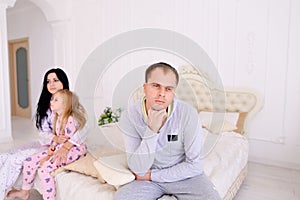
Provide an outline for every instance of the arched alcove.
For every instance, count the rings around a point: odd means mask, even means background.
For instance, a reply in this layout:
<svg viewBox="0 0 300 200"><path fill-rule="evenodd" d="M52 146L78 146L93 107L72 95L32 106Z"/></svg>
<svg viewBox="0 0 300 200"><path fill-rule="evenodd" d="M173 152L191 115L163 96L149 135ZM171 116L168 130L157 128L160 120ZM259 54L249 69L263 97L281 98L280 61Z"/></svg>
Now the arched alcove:
<svg viewBox="0 0 300 200"><path fill-rule="evenodd" d="M9 76L8 48L7 43L8 39L7 34L8 27L7 22L7 17L8 9L13 8L18 2L26 5L26 3L32 4L38 8L45 17L46 20L50 25L52 29L58 29L55 28L56 24L66 20L70 18L71 1L67 0L67 1L40 0L1 0L0 5L0 20L1 30L0 39L1 47L0 80L1 78L0 85L1 102L0 105L0 118L3 119L0 123L0 142L7 141L12 139L11 124L11 113L10 108L11 106ZM52 37L51 42L56 48L51 50L52 55L57 54L61 55L62 50L56 53L57 49L61 49L61 43L65 40L58 40L54 37ZM53 56L54 57L50 64L56 63L60 64L61 62L56 61L64 60L64 56L69 56L64 54L61 57ZM53 35L58 35L57 32L60 32L60 29ZM56 37L60 39L60 36ZM55 61L54 58L57 58ZM36 99L33 100L36 101Z"/></svg>
<svg viewBox="0 0 300 200"><path fill-rule="evenodd" d="M70 18L71 12L71 5L70 7L71 1L69 0L60 1L46 0L28 0L31 2L41 9L45 16L47 20L47 21L51 23L55 21L59 21L64 20Z"/></svg>

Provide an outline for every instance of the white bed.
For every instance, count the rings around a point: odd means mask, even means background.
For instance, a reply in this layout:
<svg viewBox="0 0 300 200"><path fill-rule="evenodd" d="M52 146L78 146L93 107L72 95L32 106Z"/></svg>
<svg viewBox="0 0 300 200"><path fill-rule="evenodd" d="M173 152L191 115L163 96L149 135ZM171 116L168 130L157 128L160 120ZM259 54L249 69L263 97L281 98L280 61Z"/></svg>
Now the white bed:
<svg viewBox="0 0 300 200"><path fill-rule="evenodd" d="M217 91L209 87L204 77L199 71L192 67L184 67L179 70L182 82L176 93L177 97L191 104L198 110L200 118L204 121L206 141L204 151L204 170L207 175L214 184L222 199L227 200L233 199L247 174L248 151L248 126L252 118L260 109L262 105L262 101L260 95L253 90L245 88L226 88L225 91ZM113 150L111 145L99 147L96 151L90 152L88 156L66 167L65 171L56 174L57 192L57 200L63 200L99 199L108 200L112 199L117 187L113 186L121 184L132 179L126 170L126 164L124 164L123 154L120 150L124 149L123 141L117 126L113 126L103 128L104 133L118 148ZM221 118L217 118L213 115L213 120L209 122L210 119L205 119L213 113L226 111ZM109 167L103 160L115 159ZM34 186L41 192L37 179ZM224 94L225 98L215 98L220 94ZM173 197L164 197L160 199L176 199ZM140 92L135 92L134 95L141 96ZM222 125L219 127L219 119L222 119ZM238 116L234 119L229 115ZM206 129L213 130L213 134ZM103 179L108 182L103 184ZM117 164L116 168L116 162L122 162Z"/></svg>

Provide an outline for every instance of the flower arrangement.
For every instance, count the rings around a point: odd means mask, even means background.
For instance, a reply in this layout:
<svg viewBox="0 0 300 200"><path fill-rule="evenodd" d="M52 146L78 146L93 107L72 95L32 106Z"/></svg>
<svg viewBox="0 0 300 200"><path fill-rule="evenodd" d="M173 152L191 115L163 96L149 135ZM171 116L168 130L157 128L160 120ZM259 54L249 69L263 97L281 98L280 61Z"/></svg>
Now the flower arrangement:
<svg viewBox="0 0 300 200"><path fill-rule="evenodd" d="M106 107L103 112L100 116L99 120L98 121L98 125L101 126L106 124L118 122L119 119L121 114L121 109L119 108L115 110L114 110L110 107Z"/></svg>

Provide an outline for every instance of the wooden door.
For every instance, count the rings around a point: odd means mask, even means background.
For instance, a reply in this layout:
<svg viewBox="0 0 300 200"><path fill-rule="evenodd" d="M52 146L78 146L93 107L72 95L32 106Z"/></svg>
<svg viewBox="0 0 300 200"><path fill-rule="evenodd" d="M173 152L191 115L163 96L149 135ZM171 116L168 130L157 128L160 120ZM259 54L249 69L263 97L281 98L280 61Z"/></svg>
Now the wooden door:
<svg viewBox="0 0 300 200"><path fill-rule="evenodd" d="M29 50L28 39L28 38L11 41L9 41L9 47L10 69L10 73L11 95L11 107L12 115L27 118L31 118L30 90L29 69Z"/></svg>

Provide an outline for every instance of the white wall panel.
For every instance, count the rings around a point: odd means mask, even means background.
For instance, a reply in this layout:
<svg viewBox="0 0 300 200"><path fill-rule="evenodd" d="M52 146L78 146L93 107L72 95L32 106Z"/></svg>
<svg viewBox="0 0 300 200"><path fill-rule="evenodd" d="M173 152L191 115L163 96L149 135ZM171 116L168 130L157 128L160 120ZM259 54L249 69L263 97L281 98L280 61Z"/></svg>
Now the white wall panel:
<svg viewBox="0 0 300 200"><path fill-rule="evenodd" d="M218 66L219 72L222 76L223 84L229 86L234 86L234 81L236 65L236 61L237 41L236 42L237 36L237 22L236 18L237 14L237 9L238 5L236 0L229 0L225 1L220 1L219 10L219 33L218 37L219 43L219 57Z"/></svg>
<svg viewBox="0 0 300 200"><path fill-rule="evenodd" d="M300 80L299 76L300 72L300 59L299 55L300 49L300 41L299 37L300 33L300 27L299 23L300 15L300 1L296 0L292 0L290 4L290 12L289 14L290 18L290 22L288 25L289 31L289 35L288 46L289 44L288 53L287 73L286 94L286 102L285 106L286 110L284 117L285 117L284 126L284 130L286 133L286 139L289 145L296 145L299 150L300 148L300 133L299 135L300 125L299 121L300 117Z"/></svg>
<svg viewBox="0 0 300 200"><path fill-rule="evenodd" d="M225 86L245 86L256 89L264 96L264 106L262 110L255 118L251 124L250 131L250 160L255 161L288 166L300 166L300 160L294 158L300 155L300 122L300 81L299 77L300 27L299 21L300 17L300 4L298 0L192 0L188 1L180 0L155 0L151 1L145 0L112 1L106 0L77 0L70 2L72 13L70 20L70 29L71 45L67 46L72 53L64 55L72 66L67 66L74 78L78 75L80 68L92 51L105 41L121 33L141 28L158 28L172 30L187 36L200 45L208 54L216 65ZM130 59L138 59L133 62L125 59L117 62L115 66L123 66L123 64L138 63L149 61L144 55ZM112 76L117 73L118 69L111 69ZM105 81L112 80L107 73ZM99 99L104 100L103 96L99 95ZM62 12L60 8L56 10Z"/></svg>
<svg viewBox="0 0 300 200"><path fill-rule="evenodd" d="M205 36L203 39L207 41L208 43L206 47L203 47L207 50L206 51L210 57L213 61L217 69L219 68L218 57L219 39L218 41L219 31L219 19L220 21L219 14L220 13L219 6L219 0L212 0L210 1L205 1L202 10L205 13L204 18L204 25L201 30L202 30Z"/></svg>
<svg viewBox="0 0 300 200"><path fill-rule="evenodd" d="M247 86L257 88L261 88L265 81L266 67L267 37L268 15L268 9L267 0L256 0L252 1L236 1L237 5L236 18L236 32L235 36L236 38L235 61L235 77L234 75L235 83L235 87L240 85Z"/></svg>
<svg viewBox="0 0 300 200"><path fill-rule="evenodd" d="M288 36L289 31L288 27L289 21L289 2L282 0L280 1L270 1L268 11L269 9L269 15L267 31L268 36L267 41L266 69L267 70L265 88L265 107L264 109L266 113L273 113L275 110L278 115L270 115L265 121L266 124L272 124L269 129L272 134L268 136L276 140L276 136L277 138L283 137L285 133L283 129L285 108L286 99L285 92L286 88L287 70L288 41Z"/></svg>

